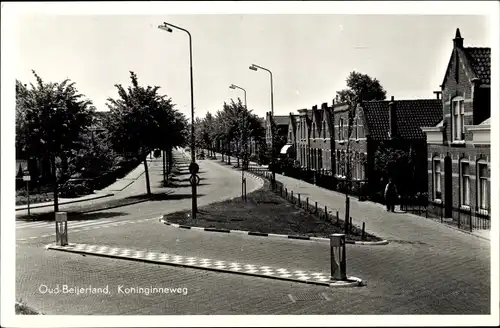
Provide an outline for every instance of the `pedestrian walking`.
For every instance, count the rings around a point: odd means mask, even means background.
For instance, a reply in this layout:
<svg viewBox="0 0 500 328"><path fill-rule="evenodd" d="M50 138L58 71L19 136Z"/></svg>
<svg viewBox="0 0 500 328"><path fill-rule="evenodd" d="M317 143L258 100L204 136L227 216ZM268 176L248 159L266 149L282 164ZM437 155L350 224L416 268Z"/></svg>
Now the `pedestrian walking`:
<svg viewBox="0 0 500 328"><path fill-rule="evenodd" d="M386 203L387 211L395 212L395 205L398 195L397 191L396 186L390 177L389 180L385 188L384 195Z"/></svg>

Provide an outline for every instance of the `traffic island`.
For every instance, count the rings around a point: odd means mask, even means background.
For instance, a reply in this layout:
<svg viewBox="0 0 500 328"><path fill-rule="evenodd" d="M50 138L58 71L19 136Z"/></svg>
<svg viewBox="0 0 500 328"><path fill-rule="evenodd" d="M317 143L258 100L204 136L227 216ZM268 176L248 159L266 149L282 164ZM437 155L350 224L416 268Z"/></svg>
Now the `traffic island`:
<svg viewBox="0 0 500 328"><path fill-rule="evenodd" d="M183 211L164 215L161 221L165 224L181 228L191 228L214 232L230 232L245 233L249 235L272 237L281 237L293 239L303 239L328 241L331 234L344 233L343 221L332 219L325 220L324 216L313 214L306 210L295 205L264 187L254 192L247 194L246 200L240 197L198 208L196 220L191 219L191 211ZM352 234L346 235L346 244L383 245L388 242L366 232L363 237L362 230L353 230Z"/></svg>
<svg viewBox="0 0 500 328"><path fill-rule="evenodd" d="M315 272L303 269L289 267L283 268L264 266L253 264L212 259L177 255L164 253L160 251L140 250L112 247L104 245L76 244L59 245L57 244L50 244L46 246L47 250L68 252L77 254L103 257L163 265L177 266L189 268L252 276L273 279L333 287L357 287L366 285L361 279L354 277L347 277L341 280L331 279L331 275L327 273Z"/></svg>

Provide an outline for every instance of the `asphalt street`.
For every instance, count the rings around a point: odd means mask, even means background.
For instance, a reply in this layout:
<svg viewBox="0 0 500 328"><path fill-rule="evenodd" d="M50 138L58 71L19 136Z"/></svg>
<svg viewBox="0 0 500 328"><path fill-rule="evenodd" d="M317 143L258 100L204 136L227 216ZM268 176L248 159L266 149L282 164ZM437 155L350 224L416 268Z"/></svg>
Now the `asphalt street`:
<svg viewBox="0 0 500 328"><path fill-rule="evenodd" d="M367 280L366 287L334 289L326 287L231 274L79 255L45 250L43 246L54 241L54 236L44 236L51 227L19 227L17 231L16 266L17 270L16 295L47 314L350 314L485 314L490 312L490 245L487 241L452 230L440 230L433 225L424 224L417 233L400 226L399 232L394 230L387 234L393 241L387 246L347 245L348 274ZM176 196L178 198L154 201L88 214L96 216L90 221L72 222L69 229L70 242L120 247L229 261L234 261L294 269L304 269L329 272L329 248L327 243L177 229L160 224L157 219L160 215L191 207L190 197ZM201 180L199 206L230 197L239 196L241 173L212 161L200 161ZM57 284L75 286L109 286L110 294L77 295L40 293L40 285L56 286ZM187 295L168 294L120 294L118 290L120 286L160 286L187 288ZM178 188L174 195L189 195L190 187ZM248 178L250 189L258 188L261 182ZM311 195L320 188L311 185L308 190ZM368 207L365 212L373 215L374 210Z"/></svg>

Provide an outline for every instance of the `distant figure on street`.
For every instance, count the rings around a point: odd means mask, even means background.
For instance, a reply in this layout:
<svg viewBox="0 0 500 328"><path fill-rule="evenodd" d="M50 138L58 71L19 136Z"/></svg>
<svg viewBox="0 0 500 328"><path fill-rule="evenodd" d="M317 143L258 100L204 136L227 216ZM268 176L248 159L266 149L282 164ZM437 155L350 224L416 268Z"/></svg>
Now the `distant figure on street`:
<svg viewBox="0 0 500 328"><path fill-rule="evenodd" d="M386 201L387 211L395 212L395 205L397 198L397 190L395 185L391 178L389 178L389 180L385 188L384 196Z"/></svg>

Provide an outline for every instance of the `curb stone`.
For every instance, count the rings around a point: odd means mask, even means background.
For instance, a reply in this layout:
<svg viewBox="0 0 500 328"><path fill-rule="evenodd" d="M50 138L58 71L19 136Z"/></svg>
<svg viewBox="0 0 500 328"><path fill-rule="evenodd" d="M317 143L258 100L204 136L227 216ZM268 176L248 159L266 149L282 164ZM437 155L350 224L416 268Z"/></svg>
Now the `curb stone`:
<svg viewBox="0 0 500 328"><path fill-rule="evenodd" d="M166 220L162 217L158 221L168 226L176 228L199 230L210 232L236 233L240 234L244 234L252 236L269 237L282 238L289 239L308 240L325 242L329 242L331 240L329 238L319 237L315 237L295 235L287 235L270 233L254 232L250 231L234 230L213 228L209 228L190 226L171 223ZM384 240L372 242L366 241L360 241L346 240L347 244L374 246L379 245L385 245L389 244L389 240Z"/></svg>
<svg viewBox="0 0 500 328"><path fill-rule="evenodd" d="M350 276L344 281L336 281L332 282L325 274L318 274L323 277L320 281L318 276L314 277L318 273L311 273L304 271L295 271L296 278L290 277L295 273L287 272L282 276L265 273L258 273L258 270L263 269L279 272L284 269L277 269L266 266L259 269L255 268L259 265L242 264L235 263L239 268L226 268L227 265L218 266L218 262L226 262L207 259L196 259L195 261L183 263L184 256L175 256L163 253L115 248L106 246L79 244L69 244L66 246L60 246L52 244L47 244L44 249L48 250L59 251L84 255L90 255L108 258L165 265L227 273L237 274L270 279L304 283L311 285L320 285L330 287L358 287L367 286L366 282L359 278ZM298 278L298 274L313 277L310 281L309 278L303 279ZM164 255L164 258L156 259L157 255ZM84 248L91 245L92 250ZM212 267L212 263L208 264L206 261L216 263ZM249 267L246 271L242 270L243 267ZM166 258L173 257L174 261ZM122 255L117 253L122 250ZM201 262L196 265L195 262ZM186 258L193 260L194 258Z"/></svg>

